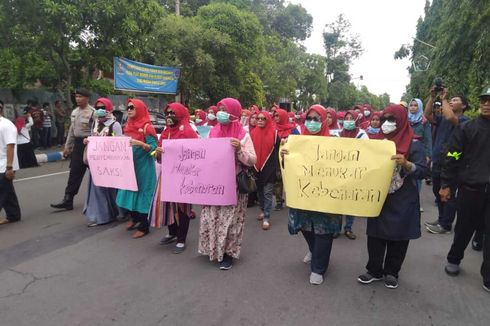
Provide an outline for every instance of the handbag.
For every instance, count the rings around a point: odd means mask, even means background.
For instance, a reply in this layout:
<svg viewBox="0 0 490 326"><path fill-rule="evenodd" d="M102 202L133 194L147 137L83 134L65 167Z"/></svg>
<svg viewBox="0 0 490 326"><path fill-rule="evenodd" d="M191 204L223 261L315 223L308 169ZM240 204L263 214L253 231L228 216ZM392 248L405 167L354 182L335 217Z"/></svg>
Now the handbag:
<svg viewBox="0 0 490 326"><path fill-rule="evenodd" d="M256 181L255 177L249 168L243 167L242 167L241 171L237 174L236 179L237 186L239 195L240 194L247 194L255 192L257 189Z"/></svg>

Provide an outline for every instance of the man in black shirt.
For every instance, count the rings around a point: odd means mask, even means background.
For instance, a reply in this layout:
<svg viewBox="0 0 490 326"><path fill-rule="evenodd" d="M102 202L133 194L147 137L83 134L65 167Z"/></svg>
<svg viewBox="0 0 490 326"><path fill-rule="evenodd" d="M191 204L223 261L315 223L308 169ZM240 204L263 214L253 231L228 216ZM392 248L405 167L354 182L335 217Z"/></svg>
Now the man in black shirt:
<svg viewBox="0 0 490 326"><path fill-rule="evenodd" d="M485 290L490 292L490 147L489 143L490 137L490 84L484 90L480 96L480 116L457 127L451 137L446 158L442 167L440 197L443 202L451 198L451 189L458 188L457 202L458 206L458 215L454 235L453 243L447 257L448 263L445 268L446 273L454 276L459 273L459 265L464 256L464 252L476 229L484 230L483 251L483 263L481 269Z"/></svg>

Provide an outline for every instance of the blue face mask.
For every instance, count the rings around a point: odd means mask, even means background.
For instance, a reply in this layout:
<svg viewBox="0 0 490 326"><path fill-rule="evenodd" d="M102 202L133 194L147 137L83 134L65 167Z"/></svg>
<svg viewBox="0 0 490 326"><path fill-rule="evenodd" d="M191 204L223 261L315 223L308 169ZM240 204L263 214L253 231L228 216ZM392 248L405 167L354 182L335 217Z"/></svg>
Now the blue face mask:
<svg viewBox="0 0 490 326"><path fill-rule="evenodd" d="M218 123L221 124L228 124L230 121L229 117L231 116L226 112L224 111L218 111L216 115Z"/></svg>
<svg viewBox="0 0 490 326"><path fill-rule="evenodd" d="M380 132L380 128L375 128L370 126L367 128L367 132L371 134L378 134Z"/></svg>
<svg viewBox="0 0 490 326"><path fill-rule="evenodd" d="M106 112L105 109L98 109L95 111L95 115L98 117L104 117L106 116Z"/></svg>
<svg viewBox="0 0 490 326"><path fill-rule="evenodd" d="M322 124L321 122L313 121L306 121L305 123L305 127L307 128L310 133L314 134L318 133L321 129Z"/></svg>
<svg viewBox="0 0 490 326"><path fill-rule="evenodd" d="M351 120L344 120L343 125L344 129L349 130L354 130L356 128L355 121Z"/></svg>

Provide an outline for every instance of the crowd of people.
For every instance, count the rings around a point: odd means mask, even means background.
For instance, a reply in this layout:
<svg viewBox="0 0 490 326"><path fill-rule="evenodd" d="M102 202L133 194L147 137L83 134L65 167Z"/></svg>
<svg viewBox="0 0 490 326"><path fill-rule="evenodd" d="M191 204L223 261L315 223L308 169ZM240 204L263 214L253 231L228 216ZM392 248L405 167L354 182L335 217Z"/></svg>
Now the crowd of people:
<svg viewBox="0 0 490 326"><path fill-rule="evenodd" d="M398 288L398 277L408 250L409 242L421 236L421 217L420 192L423 180L431 181L438 210L437 219L424 224L430 234L443 234L452 232L454 220L457 216L453 242L447 257L446 272L453 276L458 275L465 250L471 241L474 250L483 250L482 276L484 289L490 291L490 148L486 142L490 133L490 87L486 87L479 97L479 116L471 121L464 114L469 107L466 97L459 95L449 98L447 88L439 90L434 87L426 104L416 98L406 103L392 104L377 112L368 103L342 111L315 104L305 111L289 112L275 105L269 109L261 109L255 105L245 110L237 99L226 98L205 110L197 110L193 122L187 107L179 103L169 103L165 109L166 127L160 136L154 131L145 102L137 99L127 100L128 123L123 127L114 119L112 102L106 98L97 99L93 107L89 104L90 92L84 89L76 90L77 108L73 111L63 154L71 156L70 172L63 200L50 206L56 209L73 210L73 198L77 195L87 169L85 153L89 135L95 137L128 136L132 147L138 191L120 190L96 186L90 178L83 212L90 227L107 224L122 216L130 217L127 227L135 240L149 234L151 228L168 227L168 233L159 241L163 245L175 243L174 254L186 250L186 239L190 223L196 214L191 204L163 202L159 194L163 181L157 177L155 160L161 163L166 151L161 140L200 138L196 126L210 126L209 138L228 138L235 153L236 174L252 170L257 187L253 193L238 191L237 205L219 206L201 206L198 252L219 263L219 269L228 270L240 256L247 207L258 204L261 212L256 218L261 221L261 227L265 232L272 227L273 210L283 210L285 200L280 165L289 169L282 159L290 154L285 145L289 136L345 137L355 139L390 140L396 144L396 154L391 157L396 164L388 194L379 216L367 220L367 270L356 279L364 285L384 279L385 287ZM307 210L290 208L288 214L288 229L291 234L302 234L309 250L302 261L311 265L310 284L322 284L329 264L333 242L342 232L349 240L357 239L352 228L355 217ZM18 141L35 124L33 114L26 113L24 123L13 124L1 116L3 106L0 107L0 207L6 211L7 218L0 222L4 224L20 220L20 211L12 182L19 165L14 151L22 152L26 144Z"/></svg>

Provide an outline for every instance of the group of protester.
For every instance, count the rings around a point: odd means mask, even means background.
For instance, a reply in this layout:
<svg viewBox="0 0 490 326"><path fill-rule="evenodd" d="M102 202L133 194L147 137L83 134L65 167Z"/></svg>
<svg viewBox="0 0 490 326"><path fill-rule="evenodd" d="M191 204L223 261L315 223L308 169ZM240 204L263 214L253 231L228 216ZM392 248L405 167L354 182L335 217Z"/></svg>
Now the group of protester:
<svg viewBox="0 0 490 326"><path fill-rule="evenodd" d="M256 105L245 111L238 100L227 97L205 111L197 111L195 125L212 126L208 138L229 138L235 153L236 173L252 168L256 175L257 197L261 212L258 217L264 230L271 228L271 213L275 195L276 209L283 206L283 193L280 172L280 159L290 154L285 145L290 135L306 135L322 137L344 137L356 139L392 140L396 146L396 154L391 158L396 164L388 194L379 216L367 220L368 270L357 278L364 285L383 279L387 288L398 288L398 278L410 241L421 236L420 181L427 176L432 160L432 177L439 213L438 223L427 223L427 231L434 233L439 229L450 230L456 210L458 214L453 243L445 270L449 275L457 275L464 252L476 229L482 233L484 258L481 270L485 290L490 291L490 149L485 142L490 133L490 86L480 96L480 117L465 123L463 113L468 106L461 95L448 100L447 88L440 95L434 88L424 110L422 100L414 99L407 104L391 104L379 113L367 105L357 106L343 113L316 104L303 113L289 113L277 107L261 111ZM154 227L167 226L169 232L160 242L165 245L176 242L174 253L184 252L189 224L194 215L191 204L163 202L160 196L161 181L156 177L155 160L161 161L166 152L161 140L199 138L187 108L179 103L171 103L164 109L167 126L159 138L150 121L147 107L142 100L129 99L127 103L128 121L123 129L112 115L112 103L106 98L97 99L94 108L89 105L90 92L81 88L76 94L77 107L72 114L72 121L64 151L66 155L71 154L70 173L63 201L50 205L57 209L73 210L73 198L77 194L87 168L84 153L89 136L106 137L124 135L130 137L133 154L138 191L117 190L95 186L90 180L84 211L90 227L105 224L122 215L129 215L131 219L126 227L135 239L145 236ZM220 269L227 270L240 255L246 210L249 204L248 194L238 193L237 205L201 207L198 252L218 261ZM309 250L303 261L311 264L310 284L321 284L328 268L333 241L341 232L343 215L296 209L289 209L288 229L291 234L302 233ZM20 212L12 183L17 163L12 153L15 149L16 130L9 127L5 119L0 117L0 153L1 193L0 204L7 212L7 223L20 220ZM344 234L350 239L357 238L352 231L353 217L345 216ZM441 100L441 114L437 113L434 101L439 94Z"/></svg>

